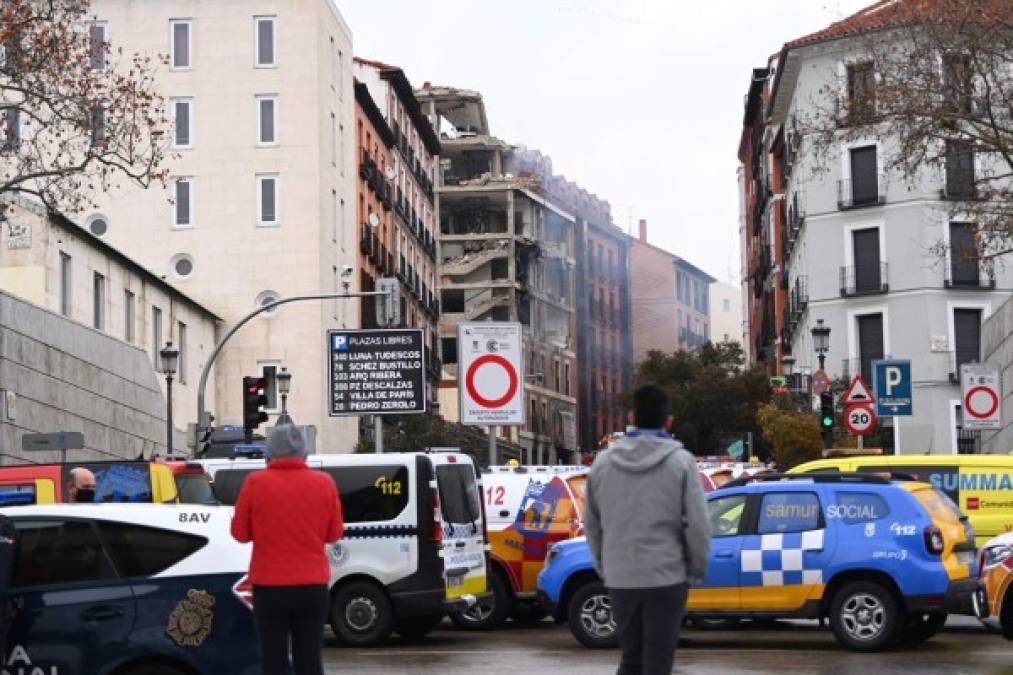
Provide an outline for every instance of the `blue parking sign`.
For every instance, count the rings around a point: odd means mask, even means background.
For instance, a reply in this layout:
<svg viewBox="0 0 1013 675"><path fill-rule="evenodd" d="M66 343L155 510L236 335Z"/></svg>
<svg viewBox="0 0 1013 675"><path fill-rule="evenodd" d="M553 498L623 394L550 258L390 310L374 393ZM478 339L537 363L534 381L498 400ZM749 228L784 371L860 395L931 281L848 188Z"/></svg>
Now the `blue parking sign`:
<svg viewBox="0 0 1013 675"><path fill-rule="evenodd" d="M878 416L909 416L913 415L912 396L911 361L906 359L887 359L872 361L873 377L873 389L876 400L876 411Z"/></svg>

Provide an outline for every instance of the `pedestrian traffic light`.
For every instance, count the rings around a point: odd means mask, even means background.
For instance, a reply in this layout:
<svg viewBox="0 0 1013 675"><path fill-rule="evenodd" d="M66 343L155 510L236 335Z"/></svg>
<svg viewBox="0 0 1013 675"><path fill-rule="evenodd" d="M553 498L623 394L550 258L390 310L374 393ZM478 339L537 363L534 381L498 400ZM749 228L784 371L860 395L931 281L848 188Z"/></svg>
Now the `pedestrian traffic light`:
<svg viewBox="0 0 1013 675"><path fill-rule="evenodd" d="M244 431L247 443L252 442L252 434L255 429L268 420L268 414L261 409L268 403L265 392L267 385L267 377L243 377L243 409Z"/></svg>
<svg viewBox="0 0 1013 675"><path fill-rule="evenodd" d="M820 426L822 431L832 430L834 424L834 404L832 392L826 391L820 395Z"/></svg>

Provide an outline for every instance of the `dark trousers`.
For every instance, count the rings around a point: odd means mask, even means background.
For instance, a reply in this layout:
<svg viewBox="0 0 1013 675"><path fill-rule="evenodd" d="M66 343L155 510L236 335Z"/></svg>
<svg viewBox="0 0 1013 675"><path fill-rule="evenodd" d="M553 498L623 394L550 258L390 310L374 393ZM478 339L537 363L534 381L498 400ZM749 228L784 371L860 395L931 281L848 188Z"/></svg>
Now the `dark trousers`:
<svg viewBox="0 0 1013 675"><path fill-rule="evenodd" d="M289 641L296 675L323 675L322 653L323 643L323 630L328 608L329 597L327 585L304 585L300 586L254 586L254 616L260 643L261 669L263 675L285 675L289 674Z"/></svg>
<svg viewBox="0 0 1013 675"><path fill-rule="evenodd" d="M677 643L686 603L688 586L684 584L654 588L632 589L608 589L622 654L617 675L671 675Z"/></svg>

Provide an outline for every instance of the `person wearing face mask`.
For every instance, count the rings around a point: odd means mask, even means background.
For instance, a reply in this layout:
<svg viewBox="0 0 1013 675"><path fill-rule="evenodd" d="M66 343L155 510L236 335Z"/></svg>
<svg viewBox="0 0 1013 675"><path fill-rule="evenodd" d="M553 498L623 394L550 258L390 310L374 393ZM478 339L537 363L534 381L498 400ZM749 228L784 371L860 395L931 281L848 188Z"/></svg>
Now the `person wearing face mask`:
<svg viewBox="0 0 1013 675"><path fill-rule="evenodd" d="M95 499L96 480L94 474L88 469L81 467L76 467L70 471L70 479L67 485L67 493L70 502L79 503L93 503Z"/></svg>

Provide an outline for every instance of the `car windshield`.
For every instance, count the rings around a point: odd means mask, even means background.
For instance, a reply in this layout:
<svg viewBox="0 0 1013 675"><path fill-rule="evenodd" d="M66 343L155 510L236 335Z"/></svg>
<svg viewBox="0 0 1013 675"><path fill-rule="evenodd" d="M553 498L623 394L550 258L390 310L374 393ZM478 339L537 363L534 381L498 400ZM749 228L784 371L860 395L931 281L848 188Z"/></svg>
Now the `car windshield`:
<svg viewBox="0 0 1013 675"><path fill-rule="evenodd" d="M444 521L455 524L469 524L478 521L481 516L481 509L474 470L470 464L445 464L437 467L436 472L439 489L440 504Z"/></svg>
<svg viewBox="0 0 1013 675"><path fill-rule="evenodd" d="M191 504L214 504L218 503L211 486L209 478L206 473L192 473L176 474L175 479L180 503Z"/></svg>

